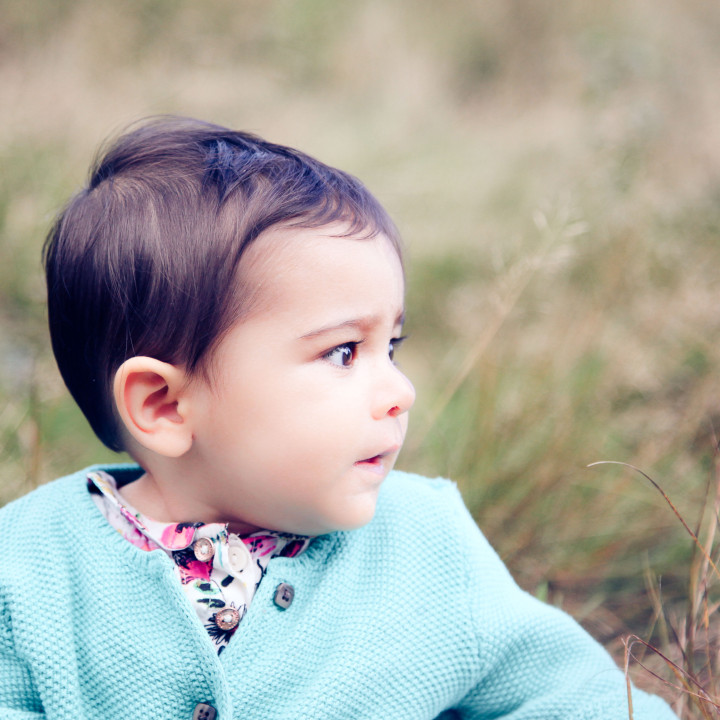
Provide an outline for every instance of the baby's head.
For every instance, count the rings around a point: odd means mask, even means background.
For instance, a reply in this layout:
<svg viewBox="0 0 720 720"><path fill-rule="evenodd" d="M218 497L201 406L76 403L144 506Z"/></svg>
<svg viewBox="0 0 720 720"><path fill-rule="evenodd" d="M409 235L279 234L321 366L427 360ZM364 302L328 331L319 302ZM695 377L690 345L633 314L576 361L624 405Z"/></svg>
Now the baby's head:
<svg viewBox="0 0 720 720"><path fill-rule="evenodd" d="M404 289L399 238L388 214L360 182L297 151L220 127L186 119L160 119L141 125L119 138L95 163L88 186L70 201L51 231L45 249L50 327L53 349L64 381L99 438L111 449L126 449L162 474L165 458L183 458L184 469L220 477L213 498L242 474L245 497L261 509L251 518L230 514L249 525L308 532L360 524L362 518L340 517L316 523L297 513L263 515L263 498L253 492L305 463L300 475L308 480L325 453L333 464L338 442L347 445L355 472L384 477L402 442L413 389L391 361L402 321ZM345 414L363 414L362 402L372 417L345 419ZM287 492L280 481L274 492Z"/></svg>

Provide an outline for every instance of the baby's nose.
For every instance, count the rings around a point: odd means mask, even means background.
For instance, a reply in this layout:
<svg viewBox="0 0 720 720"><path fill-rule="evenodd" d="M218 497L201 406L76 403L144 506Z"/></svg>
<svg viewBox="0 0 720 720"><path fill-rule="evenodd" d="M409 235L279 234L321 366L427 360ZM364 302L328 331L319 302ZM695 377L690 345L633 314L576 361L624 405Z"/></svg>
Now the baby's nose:
<svg viewBox="0 0 720 720"><path fill-rule="evenodd" d="M385 391L380 394L378 398L378 402L375 409L375 415L379 418L389 415L395 417L407 412L411 408L414 403L416 395L414 387L410 381L396 366L392 366L390 370L391 374L387 381L387 385Z"/></svg>

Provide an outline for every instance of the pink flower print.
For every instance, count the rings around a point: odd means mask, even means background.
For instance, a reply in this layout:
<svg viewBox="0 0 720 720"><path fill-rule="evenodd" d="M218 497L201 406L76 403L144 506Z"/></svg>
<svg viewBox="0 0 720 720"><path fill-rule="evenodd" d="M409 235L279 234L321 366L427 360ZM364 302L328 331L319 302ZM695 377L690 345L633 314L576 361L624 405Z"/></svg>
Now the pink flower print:
<svg viewBox="0 0 720 720"><path fill-rule="evenodd" d="M196 580L209 580L212 566L213 564L196 560L188 561L184 566L179 565L177 566L180 573L182 584L193 582Z"/></svg>
<svg viewBox="0 0 720 720"><path fill-rule="evenodd" d="M189 546L193 539L195 531L195 525L182 523L169 524L163 529L160 541L163 546L170 550L178 550L183 549Z"/></svg>
<svg viewBox="0 0 720 720"><path fill-rule="evenodd" d="M147 532L147 529L142 521L139 516L135 515L123 505L119 504L118 506L120 514L124 518L130 523L136 527L142 532Z"/></svg>
<svg viewBox="0 0 720 720"><path fill-rule="evenodd" d="M270 535L255 535L247 538L243 538L244 541L253 555L265 556L266 555L273 552L277 546L277 537Z"/></svg>
<svg viewBox="0 0 720 720"><path fill-rule="evenodd" d="M298 539L289 541L287 545L283 549L280 554L284 557L294 557L298 554L304 549L305 545L305 541Z"/></svg>
<svg viewBox="0 0 720 720"><path fill-rule="evenodd" d="M150 551L158 549L158 545L149 538L147 537L135 527L130 527L123 533L122 533L125 539L135 546L144 551Z"/></svg>

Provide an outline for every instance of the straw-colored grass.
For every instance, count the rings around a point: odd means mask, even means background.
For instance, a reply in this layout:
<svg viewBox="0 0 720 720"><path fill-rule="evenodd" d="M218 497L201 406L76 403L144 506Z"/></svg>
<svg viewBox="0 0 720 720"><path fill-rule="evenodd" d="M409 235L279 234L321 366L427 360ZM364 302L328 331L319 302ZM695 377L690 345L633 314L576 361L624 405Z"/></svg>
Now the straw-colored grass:
<svg viewBox="0 0 720 720"><path fill-rule="evenodd" d="M714 471L708 484L708 495L696 531L690 527L660 483L641 470L625 463L599 462L592 465L614 464L623 465L639 473L661 496L687 534L692 552L684 596L677 593L666 595L661 581L649 567L646 576L647 588L654 612L647 640L633 634L623 638L625 671L628 684L629 718L633 718L631 679L653 689L673 703L680 717L715 719L720 711L720 635L715 617L720 606L718 594L720 547L717 537L720 523L720 450L716 454Z"/></svg>
<svg viewBox="0 0 720 720"><path fill-rule="evenodd" d="M356 2L227 0L107 3L0 0L4 25L0 33L0 163L0 504L63 472L112 457L92 436L56 376L45 333L40 247L53 213L80 183L99 141L132 120L158 112L179 112L245 128L303 149L362 177L395 217L408 244L408 341L398 359L419 389L401 467L456 478L475 517L523 586L572 612L623 661L622 637L634 634L666 651L687 641L692 621L673 621L679 638L662 642L660 605L670 613L701 586L703 563L661 495L625 468L586 466L601 459L631 463L656 479L695 532L714 462L720 402L720 320L717 273L720 262L720 87L716 77L720 51L720 6L699 0L628 0L622 3L534 0ZM714 643L712 599L705 619L695 605L692 619ZM699 706L686 703L684 718L704 717ZM645 578L649 571L662 580L662 594Z"/></svg>

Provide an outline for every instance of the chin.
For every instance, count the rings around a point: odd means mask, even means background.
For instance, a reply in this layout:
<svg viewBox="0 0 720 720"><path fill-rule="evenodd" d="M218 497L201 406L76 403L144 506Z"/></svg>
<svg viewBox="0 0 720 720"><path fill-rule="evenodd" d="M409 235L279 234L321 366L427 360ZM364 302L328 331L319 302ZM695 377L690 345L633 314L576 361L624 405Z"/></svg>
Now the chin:
<svg viewBox="0 0 720 720"><path fill-rule="evenodd" d="M298 516L295 523L286 523L287 527L281 528L286 532L314 537L338 531L349 531L361 528L371 522L375 514L378 492L364 492L341 500L336 499L334 504L320 508L314 513L310 510L302 519ZM333 498L328 498L331 503Z"/></svg>
<svg viewBox="0 0 720 720"><path fill-rule="evenodd" d="M363 503L363 507L354 508L354 512L348 514L342 518L337 518L334 529L338 530L347 531L358 529L368 524L373 518L375 514L376 506L375 498L371 503Z"/></svg>

